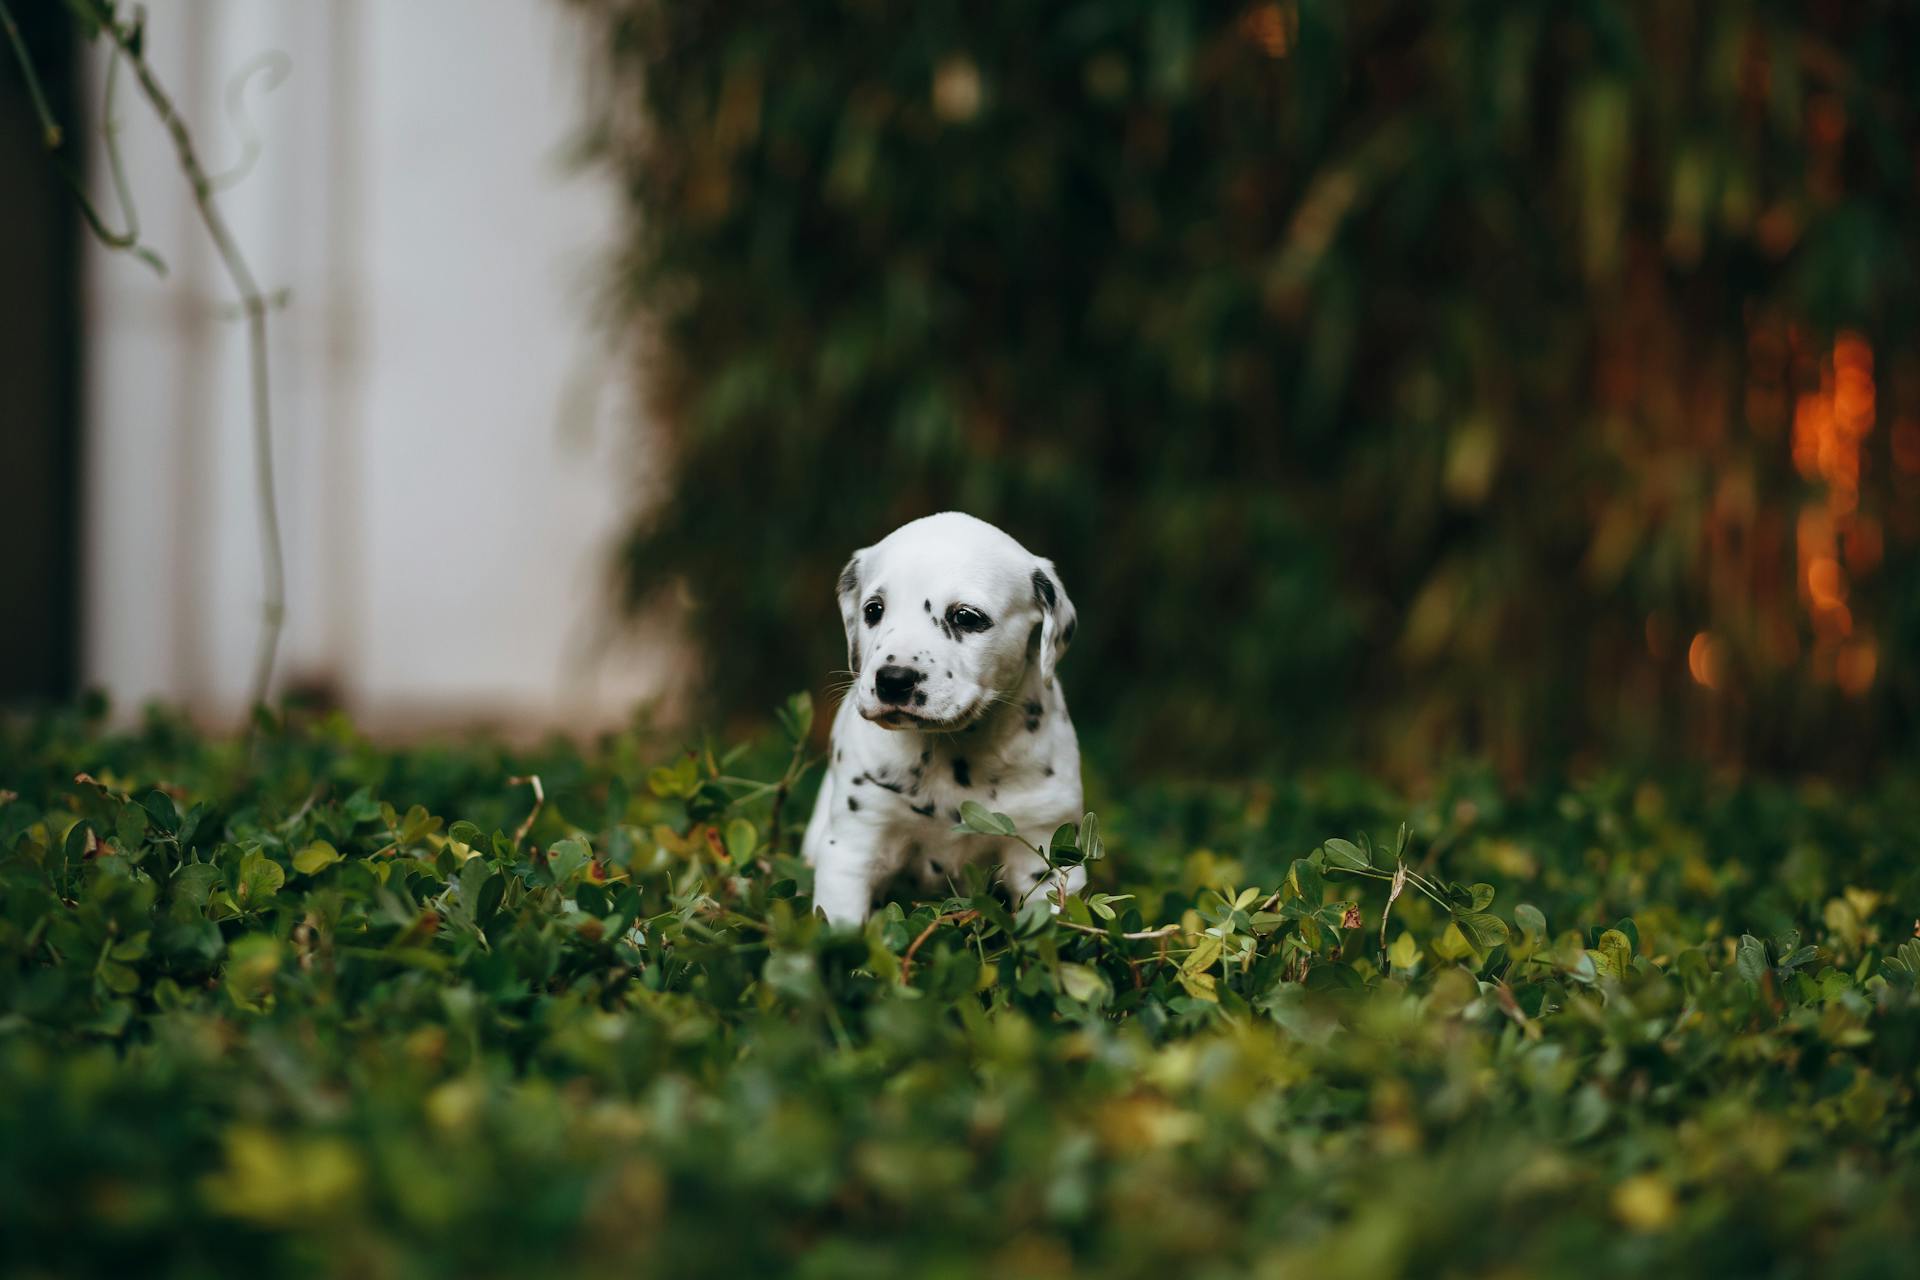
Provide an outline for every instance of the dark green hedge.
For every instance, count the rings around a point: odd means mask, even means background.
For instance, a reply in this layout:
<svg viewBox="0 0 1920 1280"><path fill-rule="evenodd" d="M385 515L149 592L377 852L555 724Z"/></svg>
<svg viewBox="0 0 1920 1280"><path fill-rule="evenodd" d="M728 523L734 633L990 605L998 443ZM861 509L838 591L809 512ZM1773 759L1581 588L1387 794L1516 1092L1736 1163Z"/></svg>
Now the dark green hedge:
<svg viewBox="0 0 1920 1280"><path fill-rule="evenodd" d="M1083 720L1131 754L1297 759L1358 747L1410 766L1463 746L1516 765L1591 745L1787 763L1838 762L1910 735L1917 686L1897 656L1920 636L1920 477L1898 471L1896 418L1920 414L1913 341L1916 15L1900 5L1197 4L1182 0L1086 0L1080 3L583 3L605 38L592 55L607 108L594 146L631 198L633 230L616 288L655 336L646 364L674 460L665 503L638 516L625 560L631 600L683 587L724 707L751 708L839 663L830 582L846 553L910 517L953 505L998 522L1058 563L1086 621L1067 671ZM1853 332L1875 363L1876 425L1845 459L1795 465L1796 397L1831 395L1837 332ZM1845 564L1846 626L1808 601L1806 504L1841 513L1830 557Z"/></svg>
<svg viewBox="0 0 1920 1280"><path fill-rule="evenodd" d="M1612 776L1507 794L1465 773L1413 804L1355 775L1094 790L1105 845L1086 899L1012 910L974 878L940 901L890 900L862 932L832 931L810 915L811 872L793 854L813 770L784 807L771 794L797 761L784 739L690 753L624 734L594 747L509 750L482 740L385 752L338 723L263 729L250 751L157 722L130 736L68 717L0 724L0 1268L6 1276L277 1277L1045 1277L1438 1276L1890 1278L1913 1273L1920 1193L1920 941L1909 936L1920 875L1911 850L1920 794L1909 781L1858 792ZM1404 831L1406 888L1394 897L1396 830Z"/></svg>

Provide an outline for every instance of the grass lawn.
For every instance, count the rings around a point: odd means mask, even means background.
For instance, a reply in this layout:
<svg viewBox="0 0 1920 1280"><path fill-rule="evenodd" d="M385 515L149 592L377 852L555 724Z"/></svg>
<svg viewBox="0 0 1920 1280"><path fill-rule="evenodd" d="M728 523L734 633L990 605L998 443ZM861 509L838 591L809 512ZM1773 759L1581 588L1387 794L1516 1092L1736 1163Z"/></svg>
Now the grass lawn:
<svg viewBox="0 0 1920 1280"><path fill-rule="evenodd" d="M1920 786L1891 780L1858 790L1614 775L1511 793L1469 770L1410 800L1354 775L1147 785L1092 778L1099 827L1056 836L1056 857L1095 857L1088 900L1015 912L978 884L944 901L892 901L861 935L833 933L808 914L808 871L793 854L815 777L791 743L811 715L799 702L756 744L676 750L633 736L521 752L479 742L386 752L336 722L265 729L251 751L160 721L113 736L79 713L0 725L0 1262L6 1274L443 1276L572 1274L885 1276L1909 1275L1918 1256Z"/></svg>

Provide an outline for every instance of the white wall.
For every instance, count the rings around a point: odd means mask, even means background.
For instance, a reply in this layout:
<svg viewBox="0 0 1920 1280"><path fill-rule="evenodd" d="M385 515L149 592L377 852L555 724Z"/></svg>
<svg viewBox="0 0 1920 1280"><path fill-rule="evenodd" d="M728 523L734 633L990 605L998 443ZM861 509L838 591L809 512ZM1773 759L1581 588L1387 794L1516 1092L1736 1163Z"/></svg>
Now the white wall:
<svg viewBox="0 0 1920 1280"><path fill-rule="evenodd" d="M636 699L673 686L684 655L663 628L605 646L609 547L648 473L634 434L625 370L593 321L595 277L612 250L616 200L600 178L569 171L563 156L578 124L585 53L562 8L548 0L273 0L192 0L151 10L148 53L216 173L241 153L224 101L234 74L265 51L284 50L292 72L271 92L255 77L243 99L265 147L254 169L219 198L264 287L291 291L271 322L274 426L290 593L280 680L326 680L374 727L395 730L485 719L582 728L621 719ZM89 259L85 672L125 709L159 696L213 720L238 714L245 700L262 587L241 326L164 134L123 73L116 113L145 236L173 269L164 281L132 258L94 248Z"/></svg>

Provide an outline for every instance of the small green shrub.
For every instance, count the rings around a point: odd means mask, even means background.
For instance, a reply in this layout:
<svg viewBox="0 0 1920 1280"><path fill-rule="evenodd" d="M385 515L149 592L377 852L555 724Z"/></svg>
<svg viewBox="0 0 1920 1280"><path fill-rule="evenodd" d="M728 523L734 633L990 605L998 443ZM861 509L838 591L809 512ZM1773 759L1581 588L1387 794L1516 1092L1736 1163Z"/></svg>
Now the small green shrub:
<svg viewBox="0 0 1920 1280"><path fill-rule="evenodd" d="M1893 1275L1913 1257L1920 950L1908 937L1920 886L1911 848L1920 796L1906 783L1861 794L1609 778L1510 796L1468 771L1412 803L1356 778L1093 790L1103 817L1056 833L1049 853L1091 862L1087 899L1013 911L976 881L943 901L890 900L862 933L834 933L808 914L808 870L795 857L811 708L797 700L767 742L658 753L638 733L519 752L480 742L385 752L336 721L265 731L248 751L163 721L117 736L76 715L0 726L0 1268L11 1274L646 1275L1641 1274Z"/></svg>

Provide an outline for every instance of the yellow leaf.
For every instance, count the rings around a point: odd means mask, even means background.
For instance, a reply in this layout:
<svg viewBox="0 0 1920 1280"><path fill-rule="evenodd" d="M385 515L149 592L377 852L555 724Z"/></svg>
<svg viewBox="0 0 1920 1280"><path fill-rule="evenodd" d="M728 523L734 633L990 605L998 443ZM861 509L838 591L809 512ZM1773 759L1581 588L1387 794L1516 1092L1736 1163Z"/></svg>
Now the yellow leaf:
<svg viewBox="0 0 1920 1280"><path fill-rule="evenodd" d="M1671 1222L1675 1212L1674 1196L1668 1183L1659 1174L1645 1173L1626 1179L1615 1187L1611 1200L1615 1216L1626 1226L1634 1231L1649 1232L1662 1230Z"/></svg>
<svg viewBox="0 0 1920 1280"><path fill-rule="evenodd" d="M1218 961L1224 949L1219 938L1211 934L1203 936L1195 948L1186 958L1182 965L1182 972L1195 974L1202 973Z"/></svg>
<svg viewBox="0 0 1920 1280"><path fill-rule="evenodd" d="M303 874L312 875L341 860L342 856L335 847L325 840L316 840L295 854L292 860L294 868Z"/></svg>

